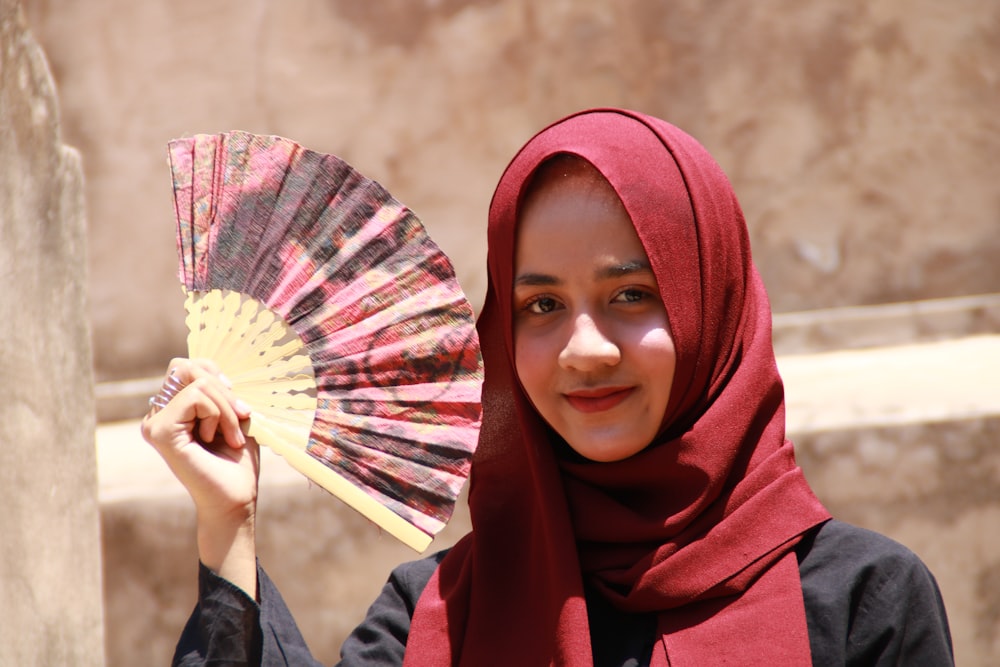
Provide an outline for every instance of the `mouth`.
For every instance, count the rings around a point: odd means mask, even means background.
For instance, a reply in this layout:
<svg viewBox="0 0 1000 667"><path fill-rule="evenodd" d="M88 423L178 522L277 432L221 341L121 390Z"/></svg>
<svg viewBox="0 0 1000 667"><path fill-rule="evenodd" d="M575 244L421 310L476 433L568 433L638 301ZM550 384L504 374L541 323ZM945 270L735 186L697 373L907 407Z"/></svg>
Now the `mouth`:
<svg viewBox="0 0 1000 667"><path fill-rule="evenodd" d="M635 387L605 387L593 389L579 390L565 393L564 396L569 404L578 411L585 413L595 413L610 410L624 401L635 391Z"/></svg>

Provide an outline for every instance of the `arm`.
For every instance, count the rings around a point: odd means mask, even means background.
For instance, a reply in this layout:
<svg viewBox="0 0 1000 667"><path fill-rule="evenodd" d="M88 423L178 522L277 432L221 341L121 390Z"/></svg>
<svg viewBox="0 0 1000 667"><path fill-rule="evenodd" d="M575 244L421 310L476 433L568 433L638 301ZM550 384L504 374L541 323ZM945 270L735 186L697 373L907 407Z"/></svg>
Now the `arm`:
<svg viewBox="0 0 1000 667"><path fill-rule="evenodd" d="M250 412L236 401L225 381L210 362L176 360L170 363L173 374L185 385L161 411L152 411L143 421L142 431L189 492L196 505L199 560L199 600L178 642L173 664L190 666L210 664L243 665L317 665L279 592L256 561L254 526L259 462L256 443L243 437L239 424ZM401 664L414 606L444 553L396 568L366 618L344 643L341 666Z"/></svg>
<svg viewBox="0 0 1000 667"><path fill-rule="evenodd" d="M261 665L306 667L319 665L310 652L291 614L276 587L263 570L258 567L257 574L260 603L250 598L244 590L200 564L199 569L199 599L177 643L172 664L181 667L200 667L204 665L253 666Z"/></svg>
<svg viewBox="0 0 1000 667"><path fill-rule="evenodd" d="M252 665L271 664L261 662L260 610L255 601L248 597L243 589L220 577L203 565L199 563L198 602L184 628L176 646L172 665L183 667L198 667L209 664Z"/></svg>
<svg viewBox="0 0 1000 667"><path fill-rule="evenodd" d="M227 665L314 666L318 664L311 654L279 592L262 569L258 570L260 601L259 605L242 590L201 565L199 579L199 602L187 624L177 646L173 664L185 667L193 667L222 662ZM343 643L339 667L361 667L402 665L413 609L445 552L424 559L404 564L394 570L363 621Z"/></svg>
<svg viewBox="0 0 1000 667"><path fill-rule="evenodd" d="M210 569L242 589L252 598L256 597L256 558L254 528L259 460L256 443L245 438L239 422L249 417L249 409L235 398L225 380L211 362L176 359L171 362L167 382L175 381L182 387L161 410L152 409L142 422L142 435L158 452L192 497L197 512L197 541L200 560Z"/></svg>
<svg viewBox="0 0 1000 667"><path fill-rule="evenodd" d="M198 556L200 561L199 600L177 646L174 664L197 665L205 664L260 665L260 640L255 538L254 529L259 462L257 445L242 434L240 422L249 417L249 409L236 400L227 381L211 362L175 359L171 363L159 400L142 421L142 435L155 448L190 495L196 507Z"/></svg>

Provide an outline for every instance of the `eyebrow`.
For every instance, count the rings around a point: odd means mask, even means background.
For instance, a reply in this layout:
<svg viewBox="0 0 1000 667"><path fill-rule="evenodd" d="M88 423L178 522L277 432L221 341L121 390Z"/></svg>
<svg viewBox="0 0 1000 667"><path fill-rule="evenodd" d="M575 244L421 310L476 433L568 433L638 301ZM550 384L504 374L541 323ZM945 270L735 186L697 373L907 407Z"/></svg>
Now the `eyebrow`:
<svg viewBox="0 0 1000 667"><path fill-rule="evenodd" d="M609 279L618 278L638 273L652 273L652 268L647 260L633 260L600 268L595 274L597 279ZM515 277L514 286L550 286L559 284L560 280L552 275L537 273L526 273Z"/></svg>
<svg viewBox="0 0 1000 667"><path fill-rule="evenodd" d="M553 276L545 274L533 273L526 273L516 277L514 281L514 286L549 286L558 284L559 281Z"/></svg>
<svg viewBox="0 0 1000 667"><path fill-rule="evenodd" d="M602 268L596 274L598 278L616 278L626 276L637 273L652 273L652 269L648 261L644 260L633 260L622 263Z"/></svg>

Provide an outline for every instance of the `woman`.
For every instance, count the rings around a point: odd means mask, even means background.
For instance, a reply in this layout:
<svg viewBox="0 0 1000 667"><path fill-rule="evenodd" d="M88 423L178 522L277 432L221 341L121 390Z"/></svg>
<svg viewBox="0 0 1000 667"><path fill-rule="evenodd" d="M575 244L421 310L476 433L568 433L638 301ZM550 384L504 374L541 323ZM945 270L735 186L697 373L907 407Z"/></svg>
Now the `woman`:
<svg viewBox="0 0 1000 667"><path fill-rule="evenodd" d="M695 140L661 120L623 110L589 110L561 120L536 135L514 158L498 184L489 217L489 289L478 327L486 366L483 429L473 468L470 504L474 530L447 553L398 567L365 621L343 645L343 665L798 665L951 664L951 645L943 606L933 577L913 554L886 538L834 521L811 492L784 436L783 392L772 349L769 304L751 259L745 224L731 187L716 163ZM208 364L178 361L174 381L187 385L163 410L146 418L144 432L189 489L197 505L202 596L177 649L180 664L202 664L213 658L253 664L311 664L312 660L275 588L254 562L253 520L256 492L256 456L239 433L238 420L247 416ZM196 444L194 428L206 442L221 434L226 443L213 454Z"/></svg>

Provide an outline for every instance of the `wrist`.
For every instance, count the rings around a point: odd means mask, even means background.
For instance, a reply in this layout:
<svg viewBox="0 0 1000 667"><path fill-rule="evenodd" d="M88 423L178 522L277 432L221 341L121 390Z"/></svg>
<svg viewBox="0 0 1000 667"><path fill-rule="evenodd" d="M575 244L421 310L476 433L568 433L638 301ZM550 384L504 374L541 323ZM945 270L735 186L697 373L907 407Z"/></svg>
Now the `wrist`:
<svg viewBox="0 0 1000 667"><path fill-rule="evenodd" d="M197 539L199 558L203 564L221 577L240 587L251 597L256 599L257 593L255 530L255 518L252 512L221 517L206 517L199 514L197 526Z"/></svg>

